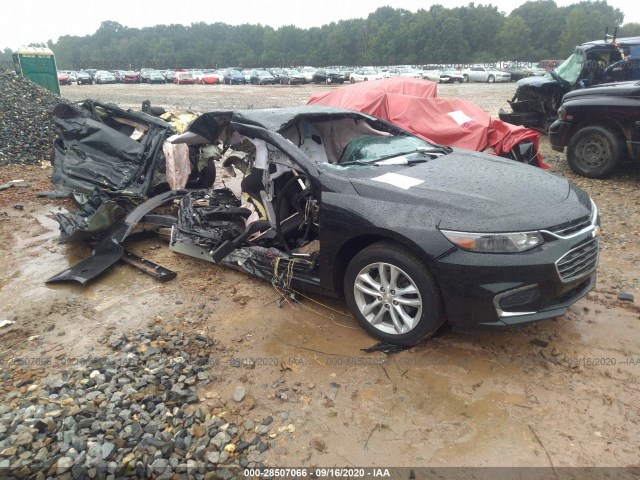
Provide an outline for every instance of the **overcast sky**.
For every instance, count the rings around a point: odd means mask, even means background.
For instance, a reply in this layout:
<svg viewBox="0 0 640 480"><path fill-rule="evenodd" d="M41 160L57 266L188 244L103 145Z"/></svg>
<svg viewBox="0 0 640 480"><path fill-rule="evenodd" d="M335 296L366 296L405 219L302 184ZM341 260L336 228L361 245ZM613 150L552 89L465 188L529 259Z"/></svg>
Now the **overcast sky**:
<svg viewBox="0 0 640 480"><path fill-rule="evenodd" d="M0 19L0 48L8 47L14 50L31 42L45 42L63 35L88 35L96 31L102 21L113 20L129 27L140 27L174 23L187 25L196 22L214 23L219 22L235 25L244 23L269 25L275 28L292 24L302 28L307 28L345 19L363 18L381 6L406 9L414 12L421 8L427 9L434 4L440 4L450 8L469 4L470 0L431 1L427 0L318 0L313 2L288 0L238 0L234 1L198 0L176 1L154 0L91 0L85 1L55 0L31 0L24 3L16 1L2 1ZM640 22L640 0L609 0L608 4L620 9L625 14L625 22ZM491 3L507 14L516 6L522 4L525 0L500 0L489 2L475 1L475 5ZM559 6L573 4L578 0L555 0Z"/></svg>

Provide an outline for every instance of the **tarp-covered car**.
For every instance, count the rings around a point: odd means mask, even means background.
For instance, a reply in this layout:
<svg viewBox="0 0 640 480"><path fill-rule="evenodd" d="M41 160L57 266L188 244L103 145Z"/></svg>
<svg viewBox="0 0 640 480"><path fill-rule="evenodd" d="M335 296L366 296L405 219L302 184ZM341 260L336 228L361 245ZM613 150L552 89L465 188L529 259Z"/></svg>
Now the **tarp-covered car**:
<svg viewBox="0 0 640 480"><path fill-rule="evenodd" d="M346 86L330 92L315 94L307 103L311 105L321 105L352 109L373 115L393 123L432 143L447 145L479 151L489 151L505 157L546 168L538 149L540 134L524 127L512 125L493 118L473 103L457 99L437 98L437 86L435 82L402 78L393 78L375 82L369 82Z"/></svg>
<svg viewBox="0 0 640 480"><path fill-rule="evenodd" d="M557 316L593 288L598 254L598 212L587 194L563 178L523 164L480 153L434 145L390 123L356 111L317 106L297 108L208 112L195 119L185 133L171 140L178 144L217 146L228 153L225 160L245 171L240 198L226 189L167 192L142 204L108 235L102 250L117 262L116 248L126 237L133 224L157 206L181 196L170 245L173 250L241 270L267 280L290 295L302 289L343 296L358 322L374 337L393 344L411 345L434 333L446 319L453 325L509 325ZM62 273L55 280L87 280L85 272L95 266L90 258Z"/></svg>

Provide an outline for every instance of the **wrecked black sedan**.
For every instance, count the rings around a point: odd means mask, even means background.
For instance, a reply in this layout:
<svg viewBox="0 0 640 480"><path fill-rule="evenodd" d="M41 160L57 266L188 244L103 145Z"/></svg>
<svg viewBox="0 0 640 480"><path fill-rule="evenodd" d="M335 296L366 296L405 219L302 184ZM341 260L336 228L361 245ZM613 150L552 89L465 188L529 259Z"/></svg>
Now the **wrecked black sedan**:
<svg viewBox="0 0 640 480"><path fill-rule="evenodd" d="M640 53L640 37L631 37L616 39L607 37L603 40L587 42L577 46L572 54L561 65L542 76L524 78L518 81L516 93L509 102L512 112L500 110L499 117L502 121L546 132L557 117L557 111L565 94L575 89L583 88L607 82L624 80L616 71L616 65L628 56L637 57ZM633 62L633 68L624 72L632 79L640 70L640 64Z"/></svg>
<svg viewBox="0 0 640 480"><path fill-rule="evenodd" d="M385 342L409 346L433 334L445 321L460 326L517 324L557 316L593 288L598 254L598 212L588 195L565 179L530 166L479 153L431 144L385 121L355 111L309 106L300 108L209 112L192 121L187 132L172 139L175 144L220 145L224 167L245 172L239 196L227 188L170 192L139 206L108 239L104 251L112 255L114 246L124 241L131 226L162 203L180 196L176 220L172 228L170 249L240 270L267 280L288 293L306 290L345 297L350 310L366 332ZM64 272L55 280L82 279L90 260Z"/></svg>

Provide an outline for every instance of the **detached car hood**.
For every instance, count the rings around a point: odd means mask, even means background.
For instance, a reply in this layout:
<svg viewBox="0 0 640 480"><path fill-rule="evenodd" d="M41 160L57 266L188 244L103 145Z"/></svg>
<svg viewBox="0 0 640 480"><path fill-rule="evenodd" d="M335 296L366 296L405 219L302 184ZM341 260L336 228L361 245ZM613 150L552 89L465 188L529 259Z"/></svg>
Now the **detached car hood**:
<svg viewBox="0 0 640 480"><path fill-rule="evenodd" d="M352 183L359 195L374 199L409 205L420 205L430 207L438 212L440 228L475 232L516 231L538 230L561 224L568 220L588 215L591 209L588 195L559 176L534 167L495 157L458 149L453 153L428 162L404 166L357 168L350 173ZM527 212L544 212L544 217L523 215ZM420 183L405 189L400 186L403 182Z"/></svg>

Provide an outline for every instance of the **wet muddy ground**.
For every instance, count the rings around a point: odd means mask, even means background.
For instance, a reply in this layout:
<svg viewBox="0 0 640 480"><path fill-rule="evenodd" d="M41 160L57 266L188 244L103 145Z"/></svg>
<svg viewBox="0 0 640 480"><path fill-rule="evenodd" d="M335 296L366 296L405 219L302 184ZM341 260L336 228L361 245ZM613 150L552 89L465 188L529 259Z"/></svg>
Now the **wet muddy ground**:
<svg viewBox="0 0 640 480"><path fill-rule="evenodd" d="M541 147L546 160L559 172L589 191L601 210L603 235L597 288L561 317L509 330L443 333L411 349L391 356L360 351L377 343L360 329L341 300L314 297L297 304L278 303L279 293L269 284L240 273L171 252L161 237L130 245L132 251L179 273L175 280L162 284L127 265L119 264L91 285L44 285L44 280L91 253L88 247L59 244L52 212L72 206L66 201L36 198L37 191L49 189L47 167L9 167L0 169L0 183L23 177L31 187L0 192L0 251L4 262L0 274L0 319L16 322L0 330L0 352L4 373L36 377L53 373L82 355L99 355L104 351L103 336L115 332L130 332L156 321L168 329L198 330L217 340L211 351L213 381L209 387L227 406L252 420L274 415L278 447L268 451L266 463L273 466L623 466L640 464L640 268L640 197L638 169L627 169L609 180L589 180L574 176L566 167L563 155L551 151L544 136ZM235 107L267 107L303 104L313 92L329 87L134 86L63 86L63 95L72 100L90 97L135 108L148 97L153 104L199 110ZM514 92L514 85L474 85L439 86L439 95L473 100L493 115ZM245 385L247 396L240 405L230 400L237 385ZM617 300L620 292L634 295L636 303ZM12 358L27 359L20 368L8 364Z"/></svg>

